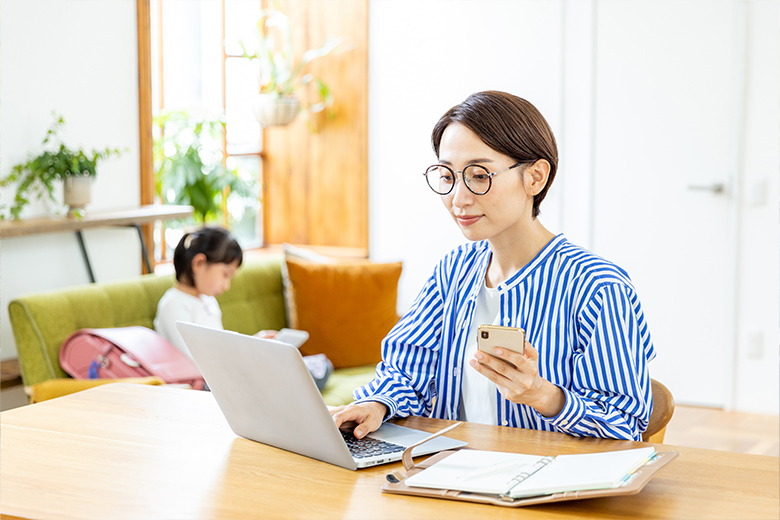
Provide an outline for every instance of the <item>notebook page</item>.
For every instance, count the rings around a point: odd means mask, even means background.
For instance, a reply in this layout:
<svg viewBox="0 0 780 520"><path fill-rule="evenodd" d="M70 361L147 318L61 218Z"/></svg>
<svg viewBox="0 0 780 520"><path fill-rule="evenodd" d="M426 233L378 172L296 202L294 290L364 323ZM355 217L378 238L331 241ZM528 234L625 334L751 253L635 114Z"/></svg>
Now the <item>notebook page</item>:
<svg viewBox="0 0 780 520"><path fill-rule="evenodd" d="M547 462L552 459L541 456L478 450L460 450L404 481L408 486L438 489L446 489L491 494L503 494L515 485L513 481L518 475L525 473L531 474L539 469L542 461Z"/></svg>
<svg viewBox="0 0 780 520"><path fill-rule="evenodd" d="M512 488L509 496L516 498L544 495L562 492L613 488L619 486L624 478L645 463L656 452L653 447L599 453L568 455L560 455L542 470Z"/></svg>

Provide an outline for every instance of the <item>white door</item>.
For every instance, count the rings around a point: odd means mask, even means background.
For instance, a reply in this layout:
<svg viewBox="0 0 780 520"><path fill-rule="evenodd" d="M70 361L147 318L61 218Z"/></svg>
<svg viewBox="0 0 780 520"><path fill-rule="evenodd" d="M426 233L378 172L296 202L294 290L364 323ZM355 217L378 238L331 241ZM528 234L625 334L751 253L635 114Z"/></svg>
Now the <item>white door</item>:
<svg viewBox="0 0 780 520"><path fill-rule="evenodd" d="M624 267L635 282L649 322L658 357L650 366L650 376L668 385L678 403L726 406L732 386L730 364L735 324L733 319L735 215L734 182L735 147L734 124L740 94L735 89L735 38L740 37L736 28L734 2L709 0L672 2L605 0L597 2L595 160L593 250Z"/></svg>

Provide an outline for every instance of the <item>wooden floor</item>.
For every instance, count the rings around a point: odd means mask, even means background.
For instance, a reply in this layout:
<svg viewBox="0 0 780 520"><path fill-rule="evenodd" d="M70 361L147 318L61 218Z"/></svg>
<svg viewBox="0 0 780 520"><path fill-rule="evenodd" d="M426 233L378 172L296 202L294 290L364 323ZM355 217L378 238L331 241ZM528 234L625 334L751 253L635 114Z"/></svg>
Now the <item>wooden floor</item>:
<svg viewBox="0 0 780 520"><path fill-rule="evenodd" d="M725 411L717 409L677 405L671 420L667 426L664 442L666 444L780 457L780 416Z"/></svg>

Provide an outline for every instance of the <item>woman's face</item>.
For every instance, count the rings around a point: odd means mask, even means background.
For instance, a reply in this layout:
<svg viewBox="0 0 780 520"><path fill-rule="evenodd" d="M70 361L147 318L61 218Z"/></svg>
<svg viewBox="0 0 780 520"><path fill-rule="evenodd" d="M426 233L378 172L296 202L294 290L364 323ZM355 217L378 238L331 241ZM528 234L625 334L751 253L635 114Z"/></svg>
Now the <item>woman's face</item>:
<svg viewBox="0 0 780 520"><path fill-rule="evenodd" d="M506 239L511 242L524 235L531 224L532 196L528 195L524 185L522 172L526 165L521 166L493 176L491 189L485 195L475 195L465 186L460 173L456 174L457 180L451 192L447 195L442 196L443 203L466 238L473 241L482 240L501 241ZM490 148L474 133L463 125L453 123L446 128L442 136L439 147L439 162L461 172L467 165L476 164L484 166L491 172L498 172L517 163L509 157Z"/></svg>

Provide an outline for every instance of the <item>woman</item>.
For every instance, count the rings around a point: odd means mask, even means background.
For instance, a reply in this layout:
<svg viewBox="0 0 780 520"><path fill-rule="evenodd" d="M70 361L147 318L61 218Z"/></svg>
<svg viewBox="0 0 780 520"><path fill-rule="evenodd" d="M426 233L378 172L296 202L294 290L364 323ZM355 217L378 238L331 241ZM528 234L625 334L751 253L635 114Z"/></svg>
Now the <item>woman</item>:
<svg viewBox="0 0 780 520"><path fill-rule="evenodd" d="M374 380L354 392L355 402L332 412L337 425L357 422L354 433L358 439L377 429L386 418L421 415L567 433L571 435L640 440L653 408L647 364L655 355L641 306L626 271L548 231L538 219L539 207L556 175L557 147L550 127L536 108L527 101L504 92L478 92L450 110L437 122L431 138L439 163L426 170L427 181L470 243L461 246L441 260L411 307L383 341L383 360L378 366ZM476 350L476 329L482 323L519 327L525 330L524 355L520 345L495 350L495 357Z"/></svg>

